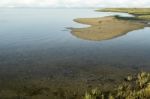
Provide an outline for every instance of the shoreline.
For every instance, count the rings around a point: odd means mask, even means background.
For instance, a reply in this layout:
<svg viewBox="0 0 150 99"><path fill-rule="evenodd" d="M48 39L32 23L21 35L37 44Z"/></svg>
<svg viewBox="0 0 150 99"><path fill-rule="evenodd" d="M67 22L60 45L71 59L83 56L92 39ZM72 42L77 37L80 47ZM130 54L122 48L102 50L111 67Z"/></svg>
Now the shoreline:
<svg viewBox="0 0 150 99"><path fill-rule="evenodd" d="M70 28L71 32L71 34L77 37L78 38L86 40L97 41L107 40L111 39L127 34L129 32L136 30L141 29L145 27L150 27L149 20L145 19L138 18L144 15L140 14L140 16L138 16L132 13L130 13L127 11L125 11L130 9L122 8L120 9L122 10L117 10L121 8L107 8L105 9L98 10L96 11L107 12L122 12L120 11L134 15L134 17L123 17L118 15L114 16L110 16L94 18L81 18L75 19L72 21L83 24L90 25L89 27L81 28ZM142 13L142 12L138 12L137 10L138 13ZM150 10L149 12L146 13L149 13L150 13ZM145 14L148 15L149 17L149 14ZM130 10L132 10L131 7ZM138 10L140 9L135 9ZM145 13L147 12L144 12Z"/></svg>
<svg viewBox="0 0 150 99"><path fill-rule="evenodd" d="M111 39L127 34L129 32L136 30L141 29L149 25L146 25L148 24L142 21L131 21L126 19L122 19L122 17L110 16L106 16L108 17L92 18L82 18L74 19L75 22L83 24L90 25L89 27L81 28L70 28L71 32L71 34L77 37L78 38L86 40L97 41L107 40Z"/></svg>

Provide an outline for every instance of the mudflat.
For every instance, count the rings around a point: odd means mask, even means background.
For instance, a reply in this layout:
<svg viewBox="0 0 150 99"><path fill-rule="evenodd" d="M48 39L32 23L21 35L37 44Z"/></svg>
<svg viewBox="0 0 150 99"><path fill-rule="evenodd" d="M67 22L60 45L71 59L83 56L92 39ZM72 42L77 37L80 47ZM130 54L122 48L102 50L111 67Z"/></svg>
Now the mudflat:
<svg viewBox="0 0 150 99"><path fill-rule="evenodd" d="M89 40L98 41L111 39L116 37L124 35L129 32L135 30L144 28L146 24L139 21L134 21L121 19L114 16L106 16L108 17L94 18L82 18L74 19L74 21L80 23L90 25L89 27L83 28L71 28L71 31L72 35L73 35L77 37L82 39Z"/></svg>

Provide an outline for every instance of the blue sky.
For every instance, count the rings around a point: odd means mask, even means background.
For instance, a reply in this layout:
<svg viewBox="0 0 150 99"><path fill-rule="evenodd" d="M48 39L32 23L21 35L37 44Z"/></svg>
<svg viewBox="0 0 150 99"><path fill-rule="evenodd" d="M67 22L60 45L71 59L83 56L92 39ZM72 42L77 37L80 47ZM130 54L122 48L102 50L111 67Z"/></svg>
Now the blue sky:
<svg viewBox="0 0 150 99"><path fill-rule="evenodd" d="M0 0L0 7L150 7L150 0Z"/></svg>

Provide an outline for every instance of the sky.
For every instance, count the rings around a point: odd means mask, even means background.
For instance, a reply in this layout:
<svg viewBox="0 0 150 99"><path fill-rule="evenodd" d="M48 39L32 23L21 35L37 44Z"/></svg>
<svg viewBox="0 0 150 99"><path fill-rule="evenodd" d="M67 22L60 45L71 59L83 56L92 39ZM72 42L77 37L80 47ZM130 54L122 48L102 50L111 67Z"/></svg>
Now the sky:
<svg viewBox="0 0 150 99"><path fill-rule="evenodd" d="M150 7L150 0L0 0L0 7Z"/></svg>

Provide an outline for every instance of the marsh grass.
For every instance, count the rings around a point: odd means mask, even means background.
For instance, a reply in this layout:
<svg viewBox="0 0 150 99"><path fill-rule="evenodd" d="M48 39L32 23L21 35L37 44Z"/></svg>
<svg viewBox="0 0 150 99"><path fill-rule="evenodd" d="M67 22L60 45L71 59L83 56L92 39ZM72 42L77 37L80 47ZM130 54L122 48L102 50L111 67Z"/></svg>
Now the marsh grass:
<svg viewBox="0 0 150 99"><path fill-rule="evenodd" d="M122 12L131 14L135 15L135 18L133 19L146 20L150 20L150 8L107 8L98 10L95 11L109 12ZM130 19L132 19L131 17Z"/></svg>
<svg viewBox="0 0 150 99"><path fill-rule="evenodd" d="M145 20L143 19L150 20L150 15L142 15L137 17L140 19L142 19Z"/></svg>
<svg viewBox="0 0 150 99"><path fill-rule="evenodd" d="M141 15L146 15L150 14L150 8L107 8L98 10L97 11L112 12L123 12L132 14Z"/></svg>
<svg viewBox="0 0 150 99"><path fill-rule="evenodd" d="M97 88L85 93L84 99L150 99L150 73L142 72L134 76L128 76L128 77L124 79L123 83L121 84L116 88L113 91L109 92L104 92Z"/></svg>

